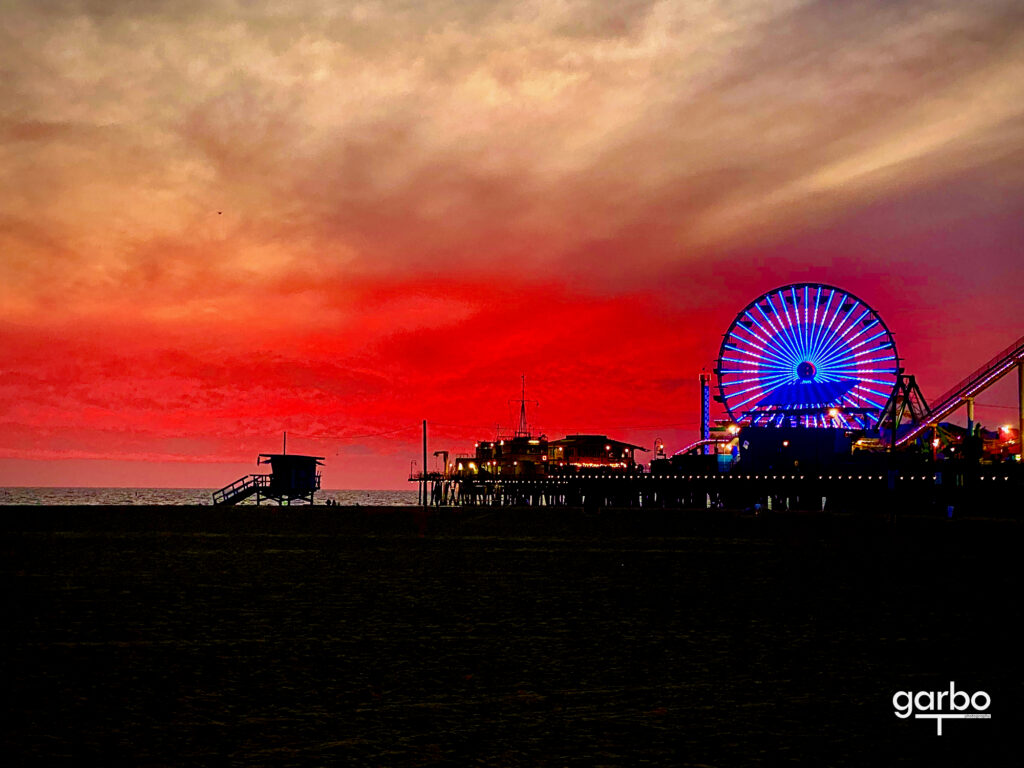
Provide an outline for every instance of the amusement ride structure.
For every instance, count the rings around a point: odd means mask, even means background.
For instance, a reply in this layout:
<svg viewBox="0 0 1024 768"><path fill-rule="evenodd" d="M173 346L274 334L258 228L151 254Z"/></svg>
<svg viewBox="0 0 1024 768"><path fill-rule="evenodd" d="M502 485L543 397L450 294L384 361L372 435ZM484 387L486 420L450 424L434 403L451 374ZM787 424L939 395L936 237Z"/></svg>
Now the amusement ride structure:
<svg viewBox="0 0 1024 768"><path fill-rule="evenodd" d="M850 429L879 435L891 449L908 447L933 433L941 421L962 407L967 409L967 435L974 434L974 397L1017 367L1019 380L1019 431L1024 431L1024 337L1019 338L930 404L924 397L913 375L904 372L892 334L876 310L850 292L820 283L795 283L769 291L748 304L734 319L723 338L716 369L720 402L734 425L754 427L796 427ZM707 438L707 407L702 403L702 440L692 445L722 443L724 438ZM707 384L702 376L705 398Z"/></svg>
<svg viewBox="0 0 1024 768"><path fill-rule="evenodd" d="M976 370L948 391L933 401L922 418L917 419L907 430L899 431L899 420L895 422L895 447L904 446L921 437L929 427L950 415L961 407L967 407L968 432L972 431L974 420L974 398L1016 367L1018 371L1018 395L1019 399L1018 426L1020 435L1024 439L1024 337L1021 337Z"/></svg>
<svg viewBox="0 0 1024 768"><path fill-rule="evenodd" d="M755 426L788 426L874 429L878 425L901 371L894 338L876 310L852 294L827 284L803 283L781 287L756 298L737 315L724 336L715 373L718 379L718 398L735 424Z"/></svg>

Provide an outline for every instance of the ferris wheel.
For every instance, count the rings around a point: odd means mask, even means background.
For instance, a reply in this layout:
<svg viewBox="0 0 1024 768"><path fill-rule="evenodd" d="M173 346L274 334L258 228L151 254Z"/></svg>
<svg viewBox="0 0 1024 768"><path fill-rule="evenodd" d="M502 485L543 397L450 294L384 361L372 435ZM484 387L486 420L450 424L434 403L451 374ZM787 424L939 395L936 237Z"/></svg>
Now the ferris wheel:
<svg viewBox="0 0 1024 768"><path fill-rule="evenodd" d="M855 295L832 286L814 283L784 285L759 297L737 315L724 337L716 367L720 400L735 423L759 426L797 426L871 429L877 426L899 376L899 361L893 337L877 312Z"/></svg>

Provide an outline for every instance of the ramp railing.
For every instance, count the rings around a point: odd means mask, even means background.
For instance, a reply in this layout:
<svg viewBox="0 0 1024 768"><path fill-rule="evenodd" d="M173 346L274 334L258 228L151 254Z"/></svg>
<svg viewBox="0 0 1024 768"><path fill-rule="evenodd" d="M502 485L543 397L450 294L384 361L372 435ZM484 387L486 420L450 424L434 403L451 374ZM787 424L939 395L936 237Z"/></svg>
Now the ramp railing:
<svg viewBox="0 0 1024 768"><path fill-rule="evenodd" d="M270 475L247 475L213 493L213 502L215 506L235 504L254 494L260 489L269 486Z"/></svg>

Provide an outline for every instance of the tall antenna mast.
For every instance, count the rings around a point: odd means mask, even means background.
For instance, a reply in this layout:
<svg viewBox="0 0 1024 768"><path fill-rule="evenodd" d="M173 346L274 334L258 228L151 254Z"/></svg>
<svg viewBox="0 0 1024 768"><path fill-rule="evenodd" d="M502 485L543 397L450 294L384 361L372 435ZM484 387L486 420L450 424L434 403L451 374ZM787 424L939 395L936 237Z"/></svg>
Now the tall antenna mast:
<svg viewBox="0 0 1024 768"><path fill-rule="evenodd" d="M530 437L530 433L527 421L526 412L526 407L527 401L525 397L525 374L521 375L522 385L521 397L518 401L520 405L520 411L519 424L514 436L517 437ZM536 405L538 405L537 401L532 401Z"/></svg>

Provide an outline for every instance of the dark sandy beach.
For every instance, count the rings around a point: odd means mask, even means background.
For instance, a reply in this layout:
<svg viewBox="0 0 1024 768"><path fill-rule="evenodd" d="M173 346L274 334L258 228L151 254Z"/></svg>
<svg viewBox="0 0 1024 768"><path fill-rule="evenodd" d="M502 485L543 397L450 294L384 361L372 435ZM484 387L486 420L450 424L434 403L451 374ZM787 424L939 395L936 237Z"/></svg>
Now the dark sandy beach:
<svg viewBox="0 0 1024 768"><path fill-rule="evenodd" d="M7 507L0 510L7 618L4 624L5 754L9 763L251 764L478 765L751 765L760 760L810 765L1015 765L1022 702L1021 643L1012 629L1022 623L1019 557L1024 531L1016 521L808 514L761 517L715 512L514 509L300 508L282 509ZM897 690L947 690L951 680L961 689L990 693L992 720L949 721L938 738L933 721L896 719L891 700Z"/></svg>

